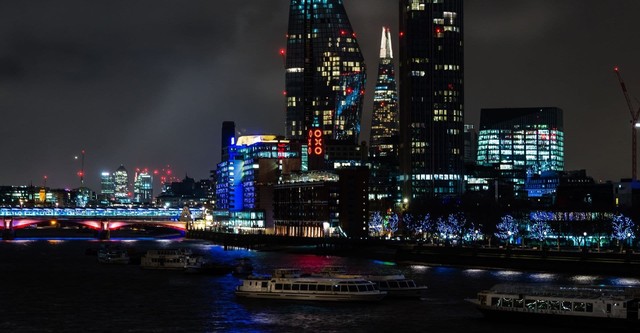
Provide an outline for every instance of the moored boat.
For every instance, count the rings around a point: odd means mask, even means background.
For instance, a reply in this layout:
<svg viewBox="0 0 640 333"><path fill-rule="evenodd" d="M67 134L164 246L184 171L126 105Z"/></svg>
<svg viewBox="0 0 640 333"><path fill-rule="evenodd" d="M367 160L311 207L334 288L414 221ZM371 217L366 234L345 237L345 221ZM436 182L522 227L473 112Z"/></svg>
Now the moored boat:
<svg viewBox="0 0 640 333"><path fill-rule="evenodd" d="M130 257L128 253L125 249L117 248L102 248L97 251L97 259L99 263L112 264L130 264Z"/></svg>
<svg viewBox="0 0 640 333"><path fill-rule="evenodd" d="M637 325L639 321L638 308L638 303L640 299L640 288L604 286L569 286L526 284L499 284L488 290L478 292L477 298L466 300L472 303L488 318L495 318L517 320L555 320L568 322L572 324L590 324L596 322L608 325L625 325L630 324Z"/></svg>
<svg viewBox="0 0 640 333"><path fill-rule="evenodd" d="M230 265L222 263L217 263L209 260L203 256L196 255L194 256L187 256L184 268L186 273L212 274L210 275L223 275L231 273L234 268Z"/></svg>
<svg viewBox="0 0 640 333"><path fill-rule="evenodd" d="M237 286L235 294L239 297L290 300L329 301L377 301L382 299L387 293L377 289L374 283L358 278L339 278L315 276L302 276L299 269L275 269L273 276L250 276L242 281L241 285Z"/></svg>
<svg viewBox="0 0 640 333"><path fill-rule="evenodd" d="M176 249L160 249L148 250L145 255L142 256L141 261L141 267L145 269L155 269L178 270L184 270L189 257L193 254L191 250L182 248Z"/></svg>

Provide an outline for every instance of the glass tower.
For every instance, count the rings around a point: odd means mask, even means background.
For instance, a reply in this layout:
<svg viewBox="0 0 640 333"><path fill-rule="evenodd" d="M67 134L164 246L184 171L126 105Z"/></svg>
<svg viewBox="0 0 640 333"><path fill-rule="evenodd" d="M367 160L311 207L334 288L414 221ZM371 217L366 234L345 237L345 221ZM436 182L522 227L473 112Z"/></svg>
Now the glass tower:
<svg viewBox="0 0 640 333"><path fill-rule="evenodd" d="M525 180L532 175L541 174L546 171L562 171L564 167L564 146L563 113L561 109L553 107L545 107L541 108L516 108L482 109L481 113L477 160L478 165L490 166L497 170L501 179L513 185L516 196L523 195Z"/></svg>
<svg viewBox="0 0 640 333"><path fill-rule="evenodd" d="M151 175L146 169L142 171L137 171L135 175L134 186L134 202L141 204L147 204L152 202L153 198L153 179Z"/></svg>
<svg viewBox="0 0 640 333"><path fill-rule="evenodd" d="M463 56L463 0L400 0L400 62L399 67L401 162L401 178L403 185L403 197L413 203L423 203L427 199L458 196L462 193L464 168L464 114L463 75L464 71Z"/></svg>
<svg viewBox="0 0 640 333"><path fill-rule="evenodd" d="M354 32L352 28L341 0L291 0L285 64L286 70L286 138L305 144L311 170L318 167L323 161L326 141L349 144L358 144L363 97L366 78L364 61Z"/></svg>
<svg viewBox="0 0 640 333"><path fill-rule="evenodd" d="M128 173L125 167L122 164L113 174L115 186L115 198L117 202L123 204L130 203L128 184Z"/></svg>
<svg viewBox="0 0 640 333"><path fill-rule="evenodd" d="M390 29L383 26L380 51L380 60L378 68L378 76L374 96L370 140L369 160L371 164L370 190L369 196L371 200L386 200L394 201L397 191L396 181L398 164L398 100Z"/></svg>

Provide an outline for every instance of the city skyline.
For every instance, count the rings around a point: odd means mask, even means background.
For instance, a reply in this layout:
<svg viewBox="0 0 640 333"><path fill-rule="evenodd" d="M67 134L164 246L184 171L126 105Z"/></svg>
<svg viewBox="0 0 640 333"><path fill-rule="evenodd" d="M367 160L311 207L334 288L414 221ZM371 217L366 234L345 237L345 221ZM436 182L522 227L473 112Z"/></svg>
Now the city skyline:
<svg viewBox="0 0 640 333"><path fill-rule="evenodd" d="M219 160L220 126L224 120L234 120L241 134L270 133L285 134L284 66L278 50L285 48L289 2L252 0L237 8L230 3L192 1L173 8L170 3L146 2L97 4L74 1L52 4L15 3L3 5L0 35L0 108L5 116L0 128L0 147L7 159L0 170L0 185L42 184L46 174L48 187L78 187L80 164L73 157L86 149L85 183L96 192L99 188L100 173L117 165L158 167L171 164L176 175L206 178ZM548 106L562 108L565 113L565 170L583 168L597 180L615 180L630 177L630 152L629 113L612 67L619 66L631 95L640 98L640 64L636 60L640 47L634 44L638 34L632 15L640 8L640 4L631 0L604 3L597 1L531 1L465 0L465 124L478 125L481 108ZM392 32L393 45L398 45L398 1L352 0L344 3L369 68L360 141L368 141L381 26L389 26Z"/></svg>

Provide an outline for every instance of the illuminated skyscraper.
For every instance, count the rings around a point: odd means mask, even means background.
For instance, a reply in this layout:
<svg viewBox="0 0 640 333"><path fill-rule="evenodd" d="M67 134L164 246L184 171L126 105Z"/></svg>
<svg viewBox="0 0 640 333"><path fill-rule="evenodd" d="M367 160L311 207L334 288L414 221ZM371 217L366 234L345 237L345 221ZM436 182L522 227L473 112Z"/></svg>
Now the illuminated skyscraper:
<svg viewBox="0 0 640 333"><path fill-rule="evenodd" d="M306 145L310 169L322 168L326 142L358 145L363 96L366 78L364 61L354 32L351 26L341 0L291 0L285 65L286 69L286 138Z"/></svg>
<svg viewBox="0 0 640 333"><path fill-rule="evenodd" d="M107 204L115 200L115 184L114 179L110 172L102 172L101 177L101 196L103 204Z"/></svg>
<svg viewBox="0 0 640 333"><path fill-rule="evenodd" d="M400 55L399 80L400 102L401 170L403 183L403 196L412 203L420 203L431 198L437 198L457 196L462 193L464 168L463 159L464 140L463 47L463 0L400 0Z"/></svg>
<svg viewBox="0 0 640 333"><path fill-rule="evenodd" d="M124 204L132 202L129 196L128 179L128 172L122 164L113 174L115 186L115 199L117 203Z"/></svg>
<svg viewBox="0 0 640 333"><path fill-rule="evenodd" d="M392 203L396 198L397 189L396 180L398 169L398 100L390 29L383 26L380 51L380 60L378 68L378 76L375 90L370 139L369 161L371 165L371 170L369 198L375 201L385 199ZM381 210L388 207L380 207Z"/></svg>
<svg viewBox="0 0 640 333"><path fill-rule="evenodd" d="M143 170L136 172L134 180L134 202L140 204L147 204L152 202L153 198L153 179L151 175L147 170Z"/></svg>
<svg viewBox="0 0 640 333"><path fill-rule="evenodd" d="M497 170L502 181L512 185L516 198L525 196L524 192L525 179L534 175L540 175L546 171L562 171L564 167L564 146L563 113L561 109L553 107L546 107L542 108L521 108L481 109L480 129L478 143L477 164L483 166L489 166Z"/></svg>

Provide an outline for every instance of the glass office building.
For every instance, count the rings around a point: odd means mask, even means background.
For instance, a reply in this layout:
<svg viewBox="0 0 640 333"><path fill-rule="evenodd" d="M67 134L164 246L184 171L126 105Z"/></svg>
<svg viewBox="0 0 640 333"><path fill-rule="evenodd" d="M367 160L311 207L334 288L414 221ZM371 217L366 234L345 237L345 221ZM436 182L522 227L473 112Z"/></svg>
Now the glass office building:
<svg viewBox="0 0 640 333"><path fill-rule="evenodd" d="M393 56L391 33L388 27L383 26L380 51L380 60L378 68L378 75L374 95L370 140L369 159L371 172L369 194L369 199L374 201L385 200L380 209L389 208L384 206L396 200L398 191L396 179L398 172L398 134L399 130L398 119L398 99Z"/></svg>
<svg viewBox="0 0 640 333"><path fill-rule="evenodd" d="M401 158L401 178L403 185L403 199L407 199L410 204L420 204L432 198L456 197L462 193L464 168L464 100L463 77L464 70L463 45L463 0L400 0L400 52L399 75Z"/></svg>
<svg viewBox="0 0 640 333"><path fill-rule="evenodd" d="M358 144L362 106L366 78L364 61L355 33L352 28L341 0L291 0L286 53L284 50L286 73L286 138L305 145L311 169L321 166L325 153L325 145L327 141L349 144Z"/></svg>
<svg viewBox="0 0 640 333"><path fill-rule="evenodd" d="M555 107L542 107L540 108L512 108L482 109L481 113L477 160L478 165L493 167L498 173L501 180L514 185L515 196L523 196L524 185L527 178L536 175L540 175L546 171L564 171L564 144L563 111Z"/></svg>

